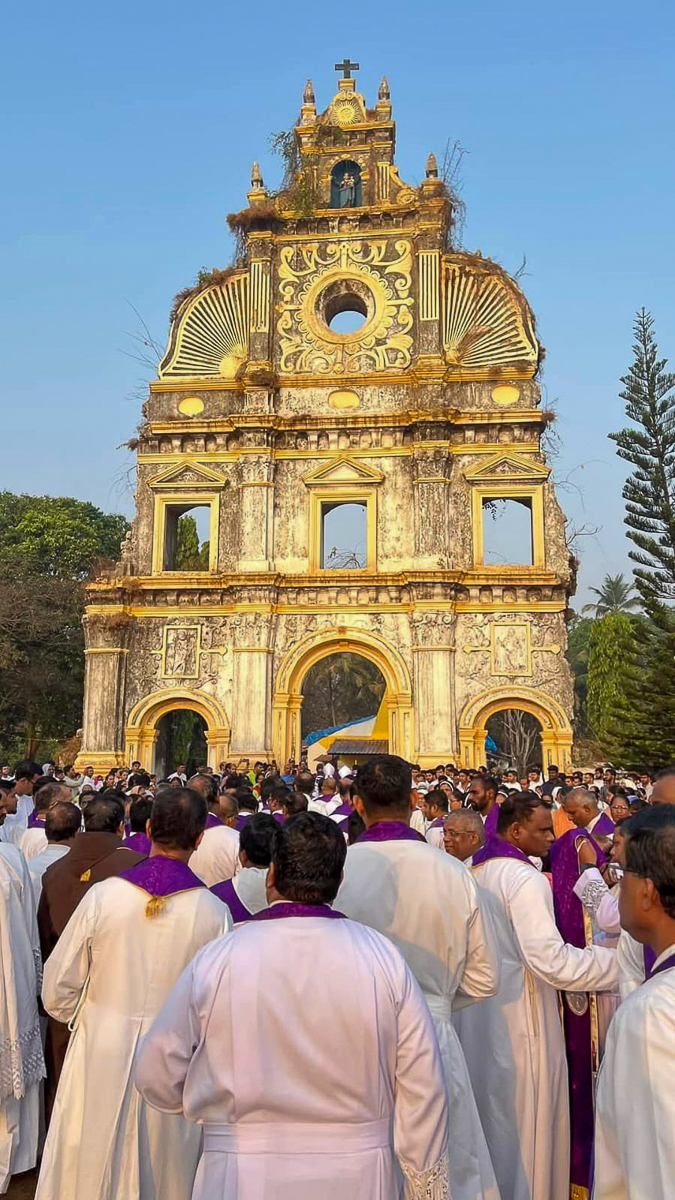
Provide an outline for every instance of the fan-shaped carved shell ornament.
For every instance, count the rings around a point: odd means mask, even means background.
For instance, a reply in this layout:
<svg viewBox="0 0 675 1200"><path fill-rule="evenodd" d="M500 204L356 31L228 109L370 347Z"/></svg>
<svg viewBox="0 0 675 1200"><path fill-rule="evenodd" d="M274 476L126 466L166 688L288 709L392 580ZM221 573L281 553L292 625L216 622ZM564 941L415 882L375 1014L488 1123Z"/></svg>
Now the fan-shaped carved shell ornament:
<svg viewBox="0 0 675 1200"><path fill-rule="evenodd" d="M186 306L173 325L169 347L160 367L159 379L219 377L231 380L248 355L248 275L242 274L198 293Z"/></svg>
<svg viewBox="0 0 675 1200"><path fill-rule="evenodd" d="M446 359L450 365L465 371L485 372L492 368L521 367L533 374L537 367L539 350L530 313L524 300L520 301L502 276L495 272L472 270L467 264L446 262L444 272L444 345Z"/></svg>

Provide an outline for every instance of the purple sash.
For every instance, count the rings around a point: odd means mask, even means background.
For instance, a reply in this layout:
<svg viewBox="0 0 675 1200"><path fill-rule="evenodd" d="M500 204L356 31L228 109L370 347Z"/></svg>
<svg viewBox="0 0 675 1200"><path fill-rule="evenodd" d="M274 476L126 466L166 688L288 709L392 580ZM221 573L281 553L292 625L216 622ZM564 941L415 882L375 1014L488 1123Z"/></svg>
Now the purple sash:
<svg viewBox="0 0 675 1200"><path fill-rule="evenodd" d="M206 887L203 881L196 876L186 864L180 860L157 854L131 868L119 876L153 896L162 897L189 890Z"/></svg>
<svg viewBox="0 0 675 1200"><path fill-rule="evenodd" d="M426 839L419 833L403 822L382 820L375 823L364 831L357 839L357 843L370 842L379 842L399 840L419 841L426 844Z"/></svg>
<svg viewBox="0 0 675 1200"><path fill-rule="evenodd" d="M565 1000L563 1007L563 1021L568 1064L571 1146L570 1173L571 1185L583 1189L589 1189L594 1128L593 1089L593 1075L594 1067L590 1002L587 998L584 1012L573 1011ZM599 868L606 864L606 857L590 833L576 828L566 832L553 843L550 852L554 907L557 926L565 942L582 949L587 945L583 905L572 890L580 875L578 855L578 843L587 839L595 847Z"/></svg>
<svg viewBox="0 0 675 1200"><path fill-rule="evenodd" d="M332 909L327 905L310 905L288 901L283 901L276 904L255 914L251 919L255 921L262 920L271 920L289 917L319 917L331 919L347 919L344 914Z"/></svg>
<svg viewBox="0 0 675 1200"><path fill-rule="evenodd" d="M486 839L497 838L497 826L500 808L500 807L496 802L487 817L484 826Z"/></svg>
<svg viewBox="0 0 675 1200"><path fill-rule="evenodd" d="M123 839L122 845L126 848L148 856L152 847L152 843L145 833L139 831L130 835Z"/></svg>
<svg viewBox="0 0 675 1200"><path fill-rule="evenodd" d="M36 828L45 828L45 820L38 817L36 812L34 809L28 818L27 827L31 829Z"/></svg>
<svg viewBox="0 0 675 1200"><path fill-rule="evenodd" d="M587 831L591 837L598 835L611 837L614 834L616 827L610 816L605 812L603 812L591 832Z"/></svg>
<svg viewBox="0 0 675 1200"><path fill-rule="evenodd" d="M525 854L506 840L496 837L491 837L484 846L473 855L472 866L476 866L493 859L502 858L512 858L523 862L534 869L534 865Z"/></svg>
<svg viewBox="0 0 675 1200"><path fill-rule="evenodd" d="M221 901L227 905L230 910L234 924L250 920L253 914L245 907L234 888L232 880L228 880L215 885L210 889Z"/></svg>
<svg viewBox="0 0 675 1200"><path fill-rule="evenodd" d="M206 819L205 830L208 829L220 826L224 823L213 812L209 812Z"/></svg>
<svg viewBox="0 0 675 1200"><path fill-rule="evenodd" d="M643 947L643 956L645 980L650 979L656 959L657 956L650 946L645 944Z"/></svg>
<svg viewBox="0 0 675 1200"><path fill-rule="evenodd" d="M652 968L648 977L651 979L660 973L668 970L675 966L675 953L673 953L655 967Z"/></svg>

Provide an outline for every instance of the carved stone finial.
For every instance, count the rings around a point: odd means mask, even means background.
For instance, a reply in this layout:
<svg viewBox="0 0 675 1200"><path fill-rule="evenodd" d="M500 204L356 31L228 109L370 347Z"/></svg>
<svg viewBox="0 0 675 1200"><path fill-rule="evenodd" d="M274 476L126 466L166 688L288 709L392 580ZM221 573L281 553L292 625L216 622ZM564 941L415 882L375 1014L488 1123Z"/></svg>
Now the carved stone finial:
<svg viewBox="0 0 675 1200"><path fill-rule="evenodd" d="M386 101L390 100L390 90L387 77L383 76L379 86L378 95L378 100L382 101Z"/></svg>
<svg viewBox="0 0 675 1200"><path fill-rule="evenodd" d="M312 82L309 78L306 82L303 95L303 104L315 104L315 95Z"/></svg>
<svg viewBox="0 0 675 1200"><path fill-rule="evenodd" d="M259 165L257 161L254 161L251 173L251 185L253 190L260 190L264 187L263 179Z"/></svg>
<svg viewBox="0 0 675 1200"><path fill-rule="evenodd" d="M426 163L426 177L432 179L437 179L439 174L437 161L434 153L430 151Z"/></svg>

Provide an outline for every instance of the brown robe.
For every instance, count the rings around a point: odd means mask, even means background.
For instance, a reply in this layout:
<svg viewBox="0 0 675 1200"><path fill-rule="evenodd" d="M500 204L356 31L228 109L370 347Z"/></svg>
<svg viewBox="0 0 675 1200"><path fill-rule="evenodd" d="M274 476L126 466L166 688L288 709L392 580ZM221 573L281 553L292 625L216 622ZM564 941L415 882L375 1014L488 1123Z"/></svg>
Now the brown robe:
<svg viewBox="0 0 675 1200"><path fill-rule="evenodd" d="M45 872L37 917L43 961L46 961L81 899L93 884L121 874L143 860L145 856L122 846L120 838L114 833L99 832L77 833L69 852L50 866ZM48 1026L45 1053L47 1076L45 1083L45 1106L47 1124L50 1118L70 1035L68 1027L48 1016Z"/></svg>

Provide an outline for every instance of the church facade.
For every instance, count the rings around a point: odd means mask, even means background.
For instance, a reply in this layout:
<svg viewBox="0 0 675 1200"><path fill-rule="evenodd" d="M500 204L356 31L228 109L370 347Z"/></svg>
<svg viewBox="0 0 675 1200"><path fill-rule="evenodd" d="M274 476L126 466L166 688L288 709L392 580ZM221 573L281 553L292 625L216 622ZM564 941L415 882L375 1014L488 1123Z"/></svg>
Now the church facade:
<svg viewBox="0 0 675 1200"><path fill-rule="evenodd" d="M403 183L395 163L395 128L387 80L369 109L346 63L337 93L322 114L308 82L295 135L295 165L285 190L271 197L255 165L246 209L231 218L239 239L238 264L184 296L173 315L168 346L147 401L139 440L135 519L117 567L89 586L86 620L86 687L81 761L103 768L138 758L148 770L156 767L163 718L178 711L198 713L205 721L209 760L301 756L302 683L311 667L328 655L350 650L376 664L385 679L389 750L424 765L452 761L471 766L484 761L487 720L505 708L526 711L539 720L544 762L570 763L572 688L566 657L565 615L575 569L540 439L546 424L537 378L541 355L531 311L517 284L493 260L452 248L453 199L430 154L421 186ZM486 551L495 516L513 504L527 525L516 556L507 542L496 558ZM181 518L197 510L208 523L208 542L198 563L181 558ZM333 522L343 505L359 520L357 544L345 554L331 545ZM343 329L344 313L361 327Z"/></svg>

